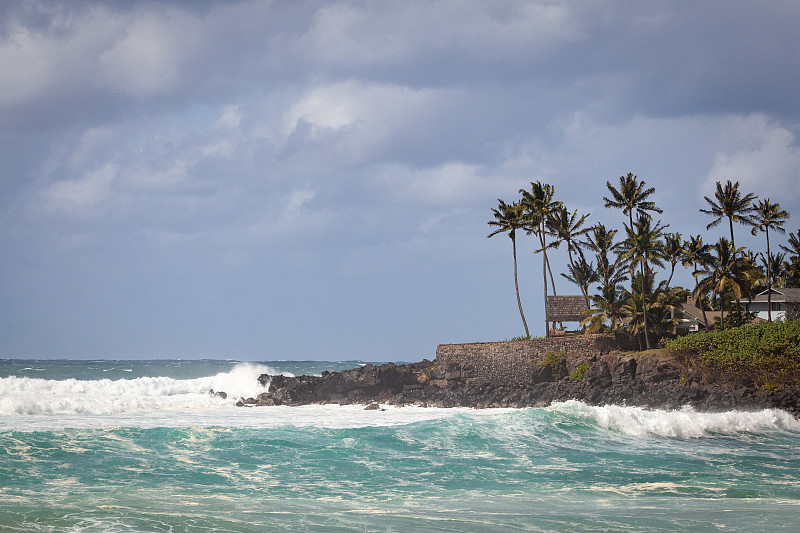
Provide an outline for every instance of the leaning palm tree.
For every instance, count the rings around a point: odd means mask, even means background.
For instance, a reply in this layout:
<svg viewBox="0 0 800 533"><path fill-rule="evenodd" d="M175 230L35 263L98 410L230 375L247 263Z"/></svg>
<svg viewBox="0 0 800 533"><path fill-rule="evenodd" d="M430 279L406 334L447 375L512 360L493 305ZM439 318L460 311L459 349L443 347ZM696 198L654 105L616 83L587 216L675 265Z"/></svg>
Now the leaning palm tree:
<svg viewBox="0 0 800 533"><path fill-rule="evenodd" d="M526 334L526 338L530 338L530 335L520 299L518 284L517 267L516 242L515 238L517 229L524 229L524 210L521 204L517 202L511 204L507 204L498 199L498 208L492 209L495 219L488 222L489 226L498 228L487 236L490 237L500 233L507 232L512 242L512 246L514 263L514 278L517 302Z"/></svg>
<svg viewBox="0 0 800 533"><path fill-rule="evenodd" d="M582 228L589 215L588 214L578 217L577 209L571 213L561 204L547 217L546 224L549 234L555 239L551 246L555 248L559 247L561 243L566 244L569 260L569 265L570 271L574 271L576 267L573 252L583 257L581 249L584 245L581 237L587 233L590 228ZM590 304L586 286L579 285L587 305L587 308Z"/></svg>
<svg viewBox="0 0 800 533"><path fill-rule="evenodd" d="M711 209L700 209L700 212L717 218L706 226L707 230L720 224L723 218L728 218L731 239L730 243L736 250L733 227L734 222L745 225L751 225L750 216L753 210L753 203L758 197L750 192L743 197L739 189L739 182L732 183L729 179L723 188L720 182L716 182L715 201L707 196L703 197L709 205Z"/></svg>
<svg viewBox="0 0 800 533"><path fill-rule="evenodd" d="M647 324L647 300L648 292L645 285L645 281L650 270L650 264L661 266L661 250L663 246L661 238L667 226L661 225L660 221L653 226L649 215L639 214L633 227L625 226L627 237L621 246L622 256L630 260L633 265L639 265L641 277L642 309L642 325L644 332L647 349L652 349Z"/></svg>
<svg viewBox="0 0 800 533"><path fill-rule="evenodd" d="M709 244L704 244L701 235L693 236L682 244L683 252L681 260L682 264L685 268L692 268L692 274L695 280L695 293L699 284L699 276L705 273L705 268L710 265L713 259L711 254L712 246ZM702 311L705 329L708 330L709 326L705 310L705 306L702 295L697 295L695 298L700 309Z"/></svg>
<svg viewBox="0 0 800 533"><path fill-rule="evenodd" d="M634 227L633 215L634 211L641 216L650 217L649 210L660 214L663 211L653 202L646 199L655 192L655 188L645 189L646 181L638 182L638 176L629 173L625 176L619 176L619 190L611 185L610 181L607 181L607 188L611 194L611 198L607 197L603 198L606 208L615 208L622 209L623 213L629 216L630 227Z"/></svg>
<svg viewBox="0 0 800 533"><path fill-rule="evenodd" d="M779 203L772 204L768 198L759 202L755 207L751 219L751 223L753 224L752 235L756 235L760 231L764 231L766 238L766 248L767 258L770 258L770 249L769 230L772 229L780 233L785 233L783 226L789 215L785 210L781 209ZM767 274L768 321L771 322L771 301L772 275L771 262L766 260Z"/></svg>
<svg viewBox="0 0 800 533"><path fill-rule="evenodd" d="M531 182L531 191L521 190L522 198L521 203L526 213L524 213L527 233L537 235L541 247L535 253L541 252L543 261L542 268L544 287L544 299L546 303L548 293L547 282L547 277L549 273L554 296L556 292L555 285L547 254L548 245L547 238L546 221L551 212L561 205L560 201L554 200L554 189L551 185L538 182ZM545 334L549 336L549 330L546 313L545 314Z"/></svg>

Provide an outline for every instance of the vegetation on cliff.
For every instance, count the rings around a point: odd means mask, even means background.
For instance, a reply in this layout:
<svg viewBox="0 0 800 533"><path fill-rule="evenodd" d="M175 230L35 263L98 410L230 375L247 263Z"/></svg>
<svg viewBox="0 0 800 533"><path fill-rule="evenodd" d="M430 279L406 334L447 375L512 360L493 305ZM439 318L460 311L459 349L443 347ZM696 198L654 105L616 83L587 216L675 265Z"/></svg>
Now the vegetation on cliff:
<svg viewBox="0 0 800 533"><path fill-rule="evenodd" d="M766 322L718 331L700 332L662 342L663 346L681 359L689 371L711 378L733 379L747 381L764 388L800 383L800 320Z"/></svg>

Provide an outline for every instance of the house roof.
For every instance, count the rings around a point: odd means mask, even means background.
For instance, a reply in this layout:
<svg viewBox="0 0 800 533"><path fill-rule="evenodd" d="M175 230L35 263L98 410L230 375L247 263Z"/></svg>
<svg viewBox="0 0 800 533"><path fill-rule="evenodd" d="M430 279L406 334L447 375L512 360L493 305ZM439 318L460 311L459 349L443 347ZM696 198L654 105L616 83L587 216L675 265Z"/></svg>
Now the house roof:
<svg viewBox="0 0 800 533"><path fill-rule="evenodd" d="M702 324L703 321L703 313L701 309L689 303L683 303L678 311L680 311L693 317ZM708 320L709 324L713 324L716 318L721 318L721 311L715 311L707 310L705 313Z"/></svg>
<svg viewBox="0 0 800 533"><path fill-rule="evenodd" d="M547 296L545 302L546 320L556 322L567 322L580 321L584 318L582 312L588 308L584 296Z"/></svg>
<svg viewBox="0 0 800 533"><path fill-rule="evenodd" d="M772 294L771 300L774 302L800 302L800 288L775 288L771 288ZM753 302L764 302L768 301L768 290L764 290L753 298Z"/></svg>

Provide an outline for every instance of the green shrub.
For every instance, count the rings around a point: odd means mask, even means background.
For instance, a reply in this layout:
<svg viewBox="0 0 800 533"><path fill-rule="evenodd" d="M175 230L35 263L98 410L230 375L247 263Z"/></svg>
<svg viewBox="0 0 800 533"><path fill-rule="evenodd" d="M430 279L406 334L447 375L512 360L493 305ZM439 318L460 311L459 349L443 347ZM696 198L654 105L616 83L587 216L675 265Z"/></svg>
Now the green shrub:
<svg viewBox="0 0 800 533"><path fill-rule="evenodd" d="M702 374L717 374L727 378L744 379L759 384L782 384L800 381L800 320L782 322L762 323L717 331L695 333L667 341L664 346L682 359L688 370L698 371Z"/></svg>
<svg viewBox="0 0 800 533"><path fill-rule="evenodd" d="M590 369L590 365L586 363L582 363L584 364L577 365L570 374L569 378L575 381L582 381L584 377L585 372Z"/></svg>
<svg viewBox="0 0 800 533"><path fill-rule="evenodd" d="M565 351L564 350L557 352L553 352L547 353L539 364L541 366L546 366L550 368L554 374L564 374L567 370L566 366Z"/></svg>

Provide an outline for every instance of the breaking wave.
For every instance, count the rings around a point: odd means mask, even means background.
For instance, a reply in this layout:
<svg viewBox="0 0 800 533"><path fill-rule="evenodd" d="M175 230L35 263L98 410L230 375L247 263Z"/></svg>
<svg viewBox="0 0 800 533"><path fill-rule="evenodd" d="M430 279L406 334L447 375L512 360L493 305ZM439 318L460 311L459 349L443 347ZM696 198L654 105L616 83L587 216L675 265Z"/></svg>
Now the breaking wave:
<svg viewBox="0 0 800 533"><path fill-rule="evenodd" d="M120 379L80 380L76 379L54 380L13 376L0 379L0 415L73 414L110 414L144 410L212 407L234 402L241 397L254 397L266 389L258 383L257 377L264 373L277 374L276 370L266 365L251 363L239 363L229 371L206 377L190 379L178 379L167 377L143 377L132 379ZM228 399L208 394L210 390L226 392Z"/></svg>
<svg viewBox="0 0 800 533"><path fill-rule="evenodd" d="M591 406L575 400L554 404L548 409L552 412L574 417L608 430L630 436L654 436L683 439L698 438L715 435L722 435L742 433L760 433L766 431L800 431L800 422L790 413L776 409L765 409L752 411L736 410L721 412L699 412L688 406L678 410L655 410L617 405Z"/></svg>

